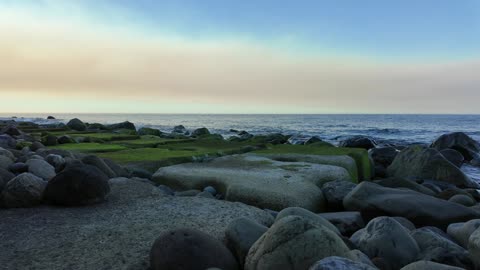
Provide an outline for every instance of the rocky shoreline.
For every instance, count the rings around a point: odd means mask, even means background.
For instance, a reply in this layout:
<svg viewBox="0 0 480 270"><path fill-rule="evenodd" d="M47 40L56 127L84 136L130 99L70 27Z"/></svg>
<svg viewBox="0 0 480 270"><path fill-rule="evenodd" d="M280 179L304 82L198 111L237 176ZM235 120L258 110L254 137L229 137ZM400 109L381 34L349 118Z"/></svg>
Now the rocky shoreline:
<svg viewBox="0 0 480 270"><path fill-rule="evenodd" d="M149 128L138 129L130 122L106 125L73 119L65 125L61 124L39 126L35 123L10 121L0 122L0 263L0 269L244 269L248 270L279 269L480 269L480 203L479 184L459 169L466 163L477 167L480 163L480 144L461 132L442 135L429 145L380 145L368 137L351 137L334 146L316 137L298 138L281 134L253 135L245 131L232 130L233 136L227 139L204 128L190 131L178 125L171 134Z"/></svg>

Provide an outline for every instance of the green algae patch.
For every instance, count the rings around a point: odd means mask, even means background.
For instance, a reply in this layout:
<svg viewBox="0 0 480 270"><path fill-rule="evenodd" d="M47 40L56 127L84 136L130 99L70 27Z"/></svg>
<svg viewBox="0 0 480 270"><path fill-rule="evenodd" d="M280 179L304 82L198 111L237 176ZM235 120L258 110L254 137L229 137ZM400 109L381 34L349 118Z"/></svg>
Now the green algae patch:
<svg viewBox="0 0 480 270"><path fill-rule="evenodd" d="M349 156L354 159L357 166L357 173L351 175L355 179L364 180L368 180L372 178L372 166L370 160L368 156L368 152L364 149L350 148L334 147L322 145L270 145L265 149L253 152L260 154L293 154L316 155L323 155L327 156L340 155L345 155ZM358 178L356 177L358 174Z"/></svg>
<svg viewBox="0 0 480 270"><path fill-rule="evenodd" d="M140 136L136 135L125 134L111 133L70 133L68 135L74 138L82 137L84 138L88 138L96 140L109 141L116 141L131 140L135 140L140 138Z"/></svg>
<svg viewBox="0 0 480 270"><path fill-rule="evenodd" d="M47 148L54 149L58 149L77 152L93 153L110 152L125 150L127 149L125 146L114 144L89 143L72 143L68 144L63 144L49 147Z"/></svg>
<svg viewBox="0 0 480 270"><path fill-rule="evenodd" d="M130 148L154 148L158 146L159 145L174 144L178 143L191 142L195 140L191 139L171 139L158 137L158 136L145 135L140 137L140 139L128 140L123 140L115 141L115 144L120 144Z"/></svg>

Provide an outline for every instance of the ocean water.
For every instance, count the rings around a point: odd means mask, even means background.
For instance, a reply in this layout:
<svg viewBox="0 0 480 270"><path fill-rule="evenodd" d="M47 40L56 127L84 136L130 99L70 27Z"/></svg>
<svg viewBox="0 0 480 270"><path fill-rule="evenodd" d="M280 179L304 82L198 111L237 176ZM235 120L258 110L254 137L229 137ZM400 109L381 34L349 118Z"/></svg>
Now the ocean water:
<svg viewBox="0 0 480 270"><path fill-rule="evenodd" d="M380 142L399 144L423 143L429 144L442 134L458 131L464 132L480 142L480 115L345 115L233 115L189 114L53 114L58 120L46 120L47 114L28 114L26 115L17 115L16 121L32 121L42 124L61 122L67 123L69 119L77 117L86 122L108 124L131 120L138 128L145 126L159 129L165 132L170 132L177 125L182 125L191 130L201 127L208 127L212 132L221 134L227 137L233 135L229 129L245 130L253 134L279 133L304 136L317 136L335 144L343 138L358 135L365 135L373 138ZM480 180L480 168L465 165L462 169L473 178ZM12 115L0 114L0 119L11 119Z"/></svg>

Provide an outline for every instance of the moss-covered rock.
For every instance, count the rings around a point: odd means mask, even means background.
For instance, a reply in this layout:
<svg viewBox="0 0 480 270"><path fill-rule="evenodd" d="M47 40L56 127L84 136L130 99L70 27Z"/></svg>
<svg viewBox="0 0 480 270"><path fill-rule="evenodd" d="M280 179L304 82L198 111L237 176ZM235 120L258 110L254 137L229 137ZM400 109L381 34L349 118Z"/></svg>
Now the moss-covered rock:
<svg viewBox="0 0 480 270"><path fill-rule="evenodd" d="M161 135L161 131L160 130L146 127L143 127L138 130L138 135L148 135L159 136Z"/></svg>

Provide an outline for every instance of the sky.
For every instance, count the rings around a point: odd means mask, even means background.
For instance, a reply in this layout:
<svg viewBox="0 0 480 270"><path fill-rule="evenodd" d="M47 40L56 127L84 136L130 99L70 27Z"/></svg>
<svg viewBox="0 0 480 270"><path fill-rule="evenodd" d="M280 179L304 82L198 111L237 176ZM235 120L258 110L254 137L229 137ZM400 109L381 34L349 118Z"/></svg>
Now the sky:
<svg viewBox="0 0 480 270"><path fill-rule="evenodd" d="M480 113L480 0L405 0L399 1L359 0L201 0L0 0L0 79L1 113L214 113Z"/></svg>

